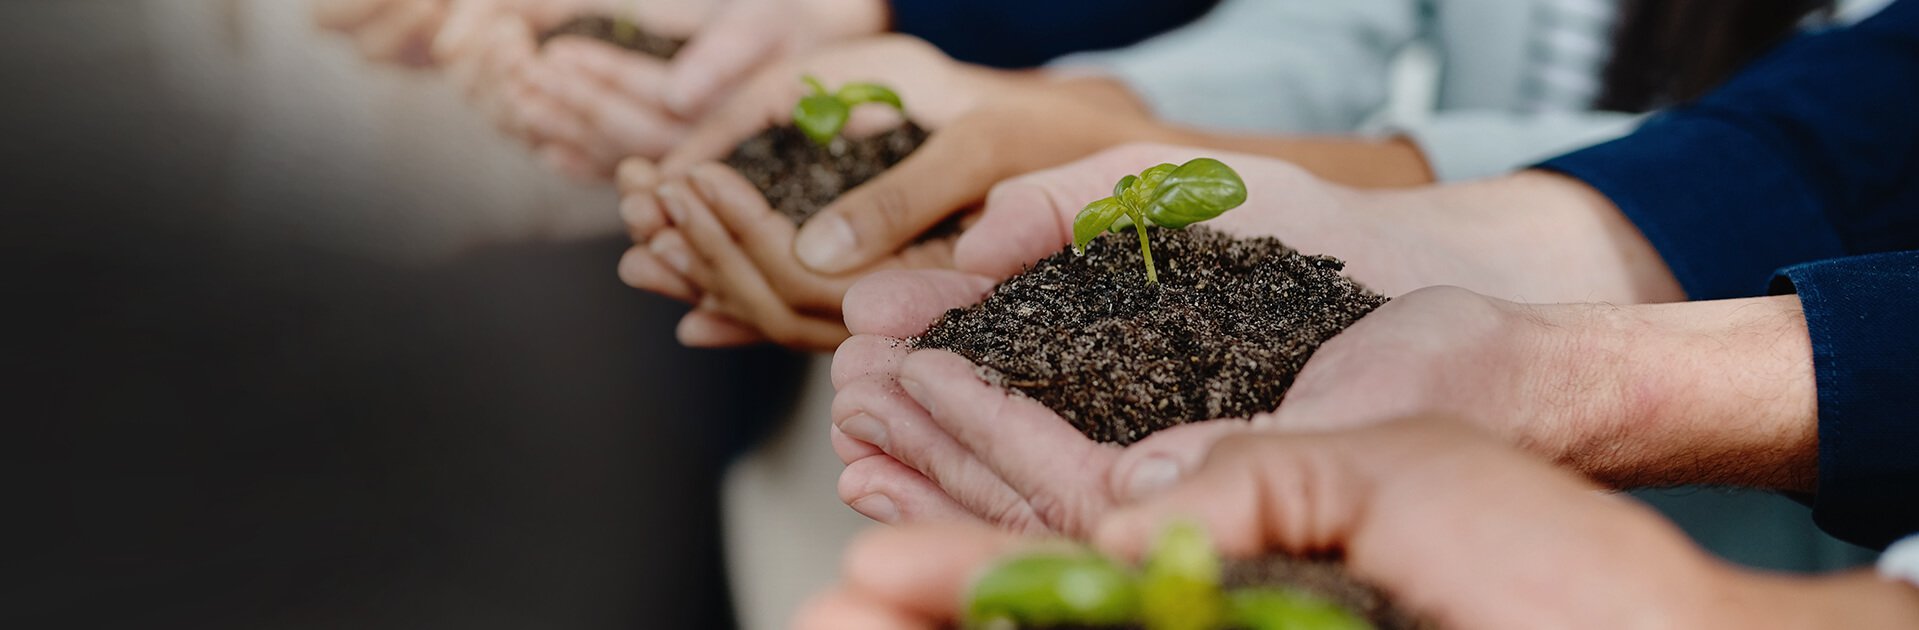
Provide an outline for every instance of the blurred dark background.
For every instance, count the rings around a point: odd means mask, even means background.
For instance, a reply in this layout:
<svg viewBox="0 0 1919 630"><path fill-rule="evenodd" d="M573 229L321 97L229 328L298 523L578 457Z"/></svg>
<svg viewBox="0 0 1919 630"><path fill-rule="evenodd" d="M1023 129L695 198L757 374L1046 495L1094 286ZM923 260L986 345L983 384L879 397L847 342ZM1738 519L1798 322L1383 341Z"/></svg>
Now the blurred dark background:
<svg viewBox="0 0 1919 630"><path fill-rule="evenodd" d="M446 155L512 154L475 121L459 123L437 144L391 135L407 123L357 127L299 117L303 97L258 77L340 86L350 53L304 77L297 62L261 62L260 30L295 18L231 13L240 3L217 0L0 0L0 246L8 465L9 541L0 588L0 627L23 628L722 628L730 625L719 553L716 484L723 462L753 438L789 393L796 359L770 350L715 352L681 350L671 335L680 307L623 287L612 271L625 242L611 227L611 204L572 210L594 195L499 194L499 168L543 176L534 165L503 156L471 173L423 171L421 164L375 164L343 147L351 138L378 137ZM605 214L606 220L498 220L499 207ZM457 115L457 98L431 94L402 97L425 120ZM468 211L496 213L490 222L466 221ZM328 86L312 94L364 97Z"/></svg>

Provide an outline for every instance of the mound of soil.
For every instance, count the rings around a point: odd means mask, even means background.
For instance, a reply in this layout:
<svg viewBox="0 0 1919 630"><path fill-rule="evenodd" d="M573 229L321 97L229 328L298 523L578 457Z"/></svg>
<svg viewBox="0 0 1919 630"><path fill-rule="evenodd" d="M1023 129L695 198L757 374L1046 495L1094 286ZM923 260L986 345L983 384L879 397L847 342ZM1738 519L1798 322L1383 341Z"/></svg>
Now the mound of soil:
<svg viewBox="0 0 1919 630"><path fill-rule="evenodd" d="M588 15L574 18L542 34L538 39L541 45L561 36L578 36L599 40L637 53L670 60L685 45L685 41L653 34L640 27L620 28L618 19L608 16Z"/></svg>
<svg viewBox="0 0 1919 630"><path fill-rule="evenodd" d="M930 133L909 121L899 127L884 133L857 139L838 138L828 147L818 146L795 127L789 125L770 129L741 143L724 161L756 186L774 209L800 224L846 192L871 179L904 159L926 140Z"/></svg>
<svg viewBox="0 0 1919 630"><path fill-rule="evenodd" d="M1329 560L1302 559L1284 556L1271 556L1255 559L1230 559L1225 562L1223 586L1229 590L1252 587L1282 588L1319 597L1338 605L1371 622L1377 630L1426 630L1437 626L1397 607L1378 589L1351 576L1340 562ZM1027 630L1141 630L1140 626L1087 627L1083 626L1051 626Z"/></svg>
<svg viewBox="0 0 1919 630"><path fill-rule="evenodd" d="M909 341L914 347L948 349L982 366L989 381L1017 390L1049 407L1093 440L1126 445L1166 427L1202 420L1245 417L1276 409L1301 368L1319 346L1387 300L1340 275L1344 263L1331 257L1302 255L1272 238L1239 239L1199 226L1181 230L1149 230L1160 283L1147 285L1136 234L1108 234L1090 243L1083 258L1066 249L1038 262L1033 268L1002 283L979 304L948 312L922 335Z"/></svg>

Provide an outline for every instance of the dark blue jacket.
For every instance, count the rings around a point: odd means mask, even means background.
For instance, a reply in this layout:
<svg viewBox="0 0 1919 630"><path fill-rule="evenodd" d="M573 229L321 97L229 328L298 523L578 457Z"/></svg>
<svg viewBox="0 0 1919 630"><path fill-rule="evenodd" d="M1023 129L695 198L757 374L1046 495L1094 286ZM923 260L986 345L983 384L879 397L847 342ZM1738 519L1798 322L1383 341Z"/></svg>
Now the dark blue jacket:
<svg viewBox="0 0 1919 630"><path fill-rule="evenodd" d="M958 60L993 66L1014 68L1035 66L1067 53L1121 47L1184 24L1209 11L1218 0L892 0L894 30L927 40Z"/></svg>
<svg viewBox="0 0 1919 630"><path fill-rule="evenodd" d="M1717 299L1796 291L1804 305L1813 348L1819 399L1820 464L1813 512L1820 526L1840 538L1879 548L1919 529L1919 250L1919 174L1919 0L1901 0L1853 28L1799 38L1753 64L1721 89L1693 104L1658 115L1629 137L1550 160L1540 166L1581 179L1609 197L1648 237L1692 299Z"/></svg>

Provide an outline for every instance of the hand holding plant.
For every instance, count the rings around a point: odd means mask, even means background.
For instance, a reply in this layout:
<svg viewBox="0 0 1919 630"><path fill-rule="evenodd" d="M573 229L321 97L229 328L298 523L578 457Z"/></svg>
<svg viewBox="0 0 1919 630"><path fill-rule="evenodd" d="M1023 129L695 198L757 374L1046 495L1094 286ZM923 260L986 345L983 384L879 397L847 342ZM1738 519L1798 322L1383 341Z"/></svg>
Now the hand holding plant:
<svg viewBox="0 0 1919 630"><path fill-rule="evenodd" d="M1439 626L1486 629L1763 626L1768 615L1818 600L1806 583L1733 571L1700 553L1679 532L1640 505L1599 494L1589 483L1459 424L1424 418L1337 433L1235 437L1213 448L1193 474L1164 493L1106 516L1092 526L1095 547L1120 559L1150 558L1168 523L1194 521L1226 556L1241 558L1280 553L1338 553L1355 576L1372 582L1413 613L1432 616ZM849 549L843 583L803 613L797 627L807 630L850 627L855 620L878 620L865 627L921 628L958 622L968 610L967 590L994 562L1023 547L1016 537L979 525L923 524L874 532Z"/></svg>

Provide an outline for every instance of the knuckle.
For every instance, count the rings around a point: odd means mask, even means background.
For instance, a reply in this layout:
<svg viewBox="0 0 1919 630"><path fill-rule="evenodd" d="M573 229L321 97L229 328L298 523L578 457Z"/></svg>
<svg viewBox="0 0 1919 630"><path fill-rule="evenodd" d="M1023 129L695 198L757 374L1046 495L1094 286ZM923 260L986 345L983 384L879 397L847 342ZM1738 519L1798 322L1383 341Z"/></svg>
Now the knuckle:
<svg viewBox="0 0 1919 630"><path fill-rule="evenodd" d="M1017 500L1006 500L985 511L981 516L990 522L994 523L1007 530L1018 533L1044 533L1053 531L1041 517L1025 502Z"/></svg>
<svg viewBox="0 0 1919 630"><path fill-rule="evenodd" d="M1029 498L1027 502L1031 512L1036 516L1037 520L1052 530L1072 535L1083 533L1087 530L1083 525L1089 520L1086 507L1052 493L1042 493Z"/></svg>

